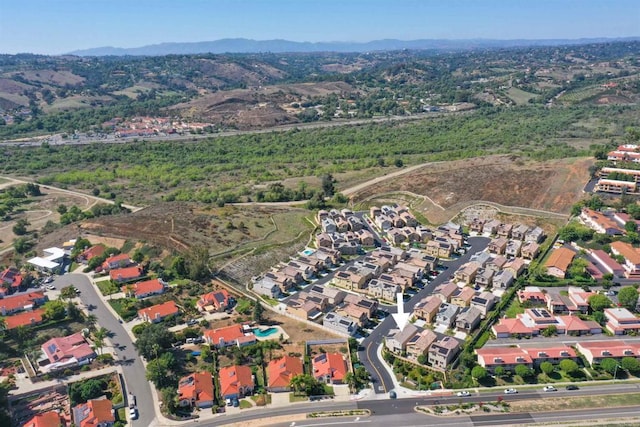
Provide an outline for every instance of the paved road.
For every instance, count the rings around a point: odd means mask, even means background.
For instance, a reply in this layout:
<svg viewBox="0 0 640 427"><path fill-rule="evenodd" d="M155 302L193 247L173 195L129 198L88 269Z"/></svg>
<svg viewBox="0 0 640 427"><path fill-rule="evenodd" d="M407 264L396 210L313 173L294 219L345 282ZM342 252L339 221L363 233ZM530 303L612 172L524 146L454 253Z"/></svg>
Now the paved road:
<svg viewBox="0 0 640 427"><path fill-rule="evenodd" d="M134 347L132 340L118 320L108 308L98 294L98 289L91 282L88 277L82 274L70 274L58 277L53 284L59 289L64 286L72 285L81 291L80 298L83 303L88 306L90 304L95 307L91 312L97 317L99 326L106 328L112 333L110 339L112 343L119 345L117 356L122 366L127 390L136 396L139 415L139 419L133 422L133 426L150 426L155 416L155 412L150 383L146 379L144 366Z"/></svg>
<svg viewBox="0 0 640 427"><path fill-rule="evenodd" d="M377 352L378 347L390 330L396 327L395 321L391 315L384 319L361 344L358 354L359 360L371 375L372 380L374 387L375 393L385 393L393 389L394 383L388 371L384 366L384 362L379 360ZM435 287L447 281L454 270L463 264L475 253L484 250L489 243L490 239L482 237L471 237L467 240L471 246L467 251L465 255L457 259L442 263L448 268L405 303L405 311L410 312L419 301L428 295L432 294ZM392 307L388 310L393 313L397 311L397 307Z"/></svg>

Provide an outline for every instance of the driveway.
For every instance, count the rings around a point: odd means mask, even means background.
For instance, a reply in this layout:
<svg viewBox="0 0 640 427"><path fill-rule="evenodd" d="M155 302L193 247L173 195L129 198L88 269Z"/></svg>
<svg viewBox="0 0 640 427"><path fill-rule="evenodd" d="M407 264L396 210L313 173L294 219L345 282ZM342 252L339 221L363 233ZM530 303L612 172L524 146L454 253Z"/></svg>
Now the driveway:
<svg viewBox="0 0 640 427"><path fill-rule="evenodd" d="M99 294L99 290L94 286L86 275L70 273L57 278L54 282L57 288L69 285L73 285L81 291L80 298L84 305L92 304L95 308L90 312L97 317L99 326L103 327L111 332L110 339L114 346L118 345L117 355L118 359L117 363L122 366L125 383L128 391L136 396L139 418L131 424L135 426L150 426L155 417L155 410L150 383L146 379L146 370L136 351L131 338L126 331L124 327L107 307L105 303Z"/></svg>

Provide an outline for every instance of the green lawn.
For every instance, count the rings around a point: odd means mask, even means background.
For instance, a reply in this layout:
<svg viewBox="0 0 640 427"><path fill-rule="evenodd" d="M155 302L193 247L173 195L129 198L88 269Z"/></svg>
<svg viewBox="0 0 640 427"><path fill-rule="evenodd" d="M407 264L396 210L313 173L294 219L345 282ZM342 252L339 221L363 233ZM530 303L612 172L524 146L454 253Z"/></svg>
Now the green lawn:
<svg viewBox="0 0 640 427"><path fill-rule="evenodd" d="M100 281L96 282L96 284L102 294L105 296L120 292L121 290L109 280L102 280L104 281Z"/></svg>
<svg viewBox="0 0 640 427"><path fill-rule="evenodd" d="M524 309L518 300L517 296L516 296L506 311L505 314L507 318L514 318L519 314L524 313Z"/></svg>
<svg viewBox="0 0 640 427"><path fill-rule="evenodd" d="M297 395L294 393L290 393L289 395L289 399L291 403L300 402L305 402L309 400L308 396L304 395Z"/></svg>
<svg viewBox="0 0 640 427"><path fill-rule="evenodd" d="M113 300L109 300L109 303L114 309L122 318L125 321L129 321L133 319L137 316L137 312L134 307L134 309L127 309L127 305L126 303L127 299L117 299Z"/></svg>
<svg viewBox="0 0 640 427"><path fill-rule="evenodd" d="M243 399L239 401L239 405L240 409L246 409L251 408L253 407L252 403L251 403L245 399Z"/></svg>

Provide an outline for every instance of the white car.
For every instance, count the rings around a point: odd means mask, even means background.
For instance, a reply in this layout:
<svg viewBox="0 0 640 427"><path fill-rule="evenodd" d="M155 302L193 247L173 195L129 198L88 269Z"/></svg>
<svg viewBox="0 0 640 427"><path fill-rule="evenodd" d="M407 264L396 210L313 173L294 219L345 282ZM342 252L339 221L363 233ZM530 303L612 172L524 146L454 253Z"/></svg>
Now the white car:
<svg viewBox="0 0 640 427"><path fill-rule="evenodd" d="M461 391L456 394L457 397L468 397L472 394L470 392L466 391Z"/></svg>
<svg viewBox="0 0 640 427"><path fill-rule="evenodd" d="M515 389L513 388L509 388L504 390L504 394L516 394L519 392Z"/></svg>
<svg viewBox="0 0 640 427"><path fill-rule="evenodd" d="M553 386L549 385L548 385L543 387L543 391L548 392L553 392L558 390Z"/></svg>
<svg viewBox="0 0 640 427"><path fill-rule="evenodd" d="M138 413L136 408L134 407L129 409L131 410L129 411L130 417L132 420L136 420L138 417Z"/></svg>
<svg viewBox="0 0 640 427"><path fill-rule="evenodd" d="M54 285L50 284L51 285L47 285L46 288L48 290L54 290L56 289Z"/></svg>

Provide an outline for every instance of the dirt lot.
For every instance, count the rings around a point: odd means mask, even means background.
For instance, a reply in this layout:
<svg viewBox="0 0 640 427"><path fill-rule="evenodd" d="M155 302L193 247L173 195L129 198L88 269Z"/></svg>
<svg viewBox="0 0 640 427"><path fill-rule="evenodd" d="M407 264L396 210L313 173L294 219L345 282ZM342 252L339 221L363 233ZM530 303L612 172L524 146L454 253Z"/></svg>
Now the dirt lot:
<svg viewBox="0 0 640 427"><path fill-rule="evenodd" d="M439 223L449 220L464 208L477 201L488 201L504 205L546 210L559 213L568 213L571 207L582 195L582 188L589 179L588 168L594 160L588 158L577 158L536 162L514 156L490 156L450 162L434 163L407 174L365 189L353 196L356 202L374 198L378 194L403 191L427 198L419 208L432 223Z"/></svg>

